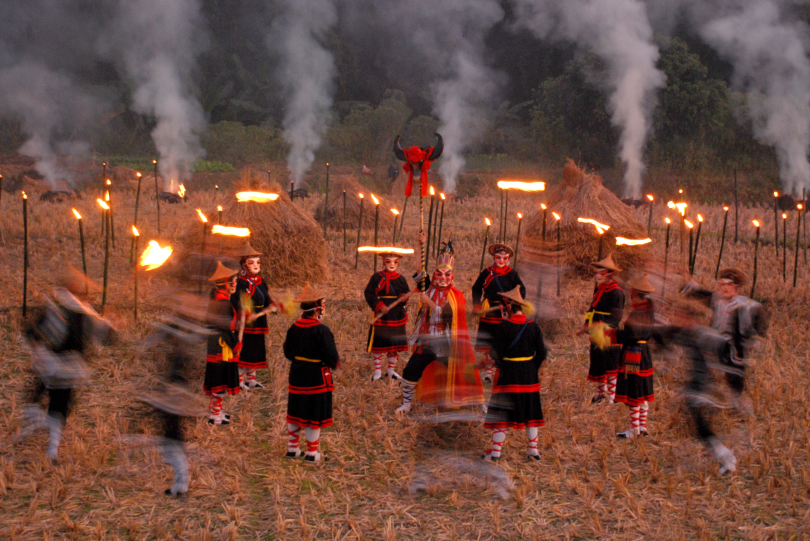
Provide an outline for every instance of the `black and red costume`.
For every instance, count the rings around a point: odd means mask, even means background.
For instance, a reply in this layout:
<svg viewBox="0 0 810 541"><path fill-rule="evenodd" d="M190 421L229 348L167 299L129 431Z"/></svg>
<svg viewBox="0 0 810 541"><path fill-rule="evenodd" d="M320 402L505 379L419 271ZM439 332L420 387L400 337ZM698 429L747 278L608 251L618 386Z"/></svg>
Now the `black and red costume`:
<svg viewBox="0 0 810 541"><path fill-rule="evenodd" d="M369 331L368 350L372 353L380 353L395 354L399 352L408 350L408 341L406 331L408 316L404 303L400 303L376 321ZM365 299L371 309L376 313L384 306L391 306L401 295L409 294L410 290L407 279L397 272L390 272L382 270L373 274L364 291Z"/></svg>
<svg viewBox="0 0 810 541"><path fill-rule="evenodd" d="M654 402L653 379L653 365L648 343L652 336L652 331L654 323L654 315L652 302L647 299L633 302L633 309L624 324L624 328L614 331L616 341L621 344L621 352L615 400L617 402L625 403L629 406L640 406L646 402Z"/></svg>
<svg viewBox="0 0 810 541"><path fill-rule="evenodd" d="M537 323L522 314L515 314L497 326L492 337L492 348L490 353L495 361L497 369L493 383L492 392L484 426L489 429L504 428L521 429L544 426L544 421L540 396L541 384L537 373L547 354L541 330Z"/></svg>
<svg viewBox="0 0 810 541"><path fill-rule="evenodd" d="M595 287L593 298L586 316L585 324L588 325L603 322L612 329L616 329L621 321L625 300L624 292L615 280L611 279ZM591 341L590 346L590 366L587 380L599 383L607 383L609 379L617 377L621 355L620 344L615 344L605 350L601 350Z"/></svg>
<svg viewBox="0 0 810 541"><path fill-rule="evenodd" d="M289 376L289 387L287 417L287 422L301 427L318 429L333 425L332 410L332 393L334 389L331 370L339 367L339 357L333 335L329 328L316 319L309 317L302 317L291 326L287 333L283 348L285 357L291 361Z"/></svg>
<svg viewBox="0 0 810 541"><path fill-rule="evenodd" d="M510 265L500 268L495 265L484 269L479 275L472 288L472 297L475 311L500 306L501 298L498 293L503 293L520 286L520 295L525 299L526 293L526 288L517 272ZM494 310L480 316L478 331L476 336L475 351L488 353L491 346L491 340L497 326L504 318L501 310Z"/></svg>
<svg viewBox="0 0 810 541"><path fill-rule="evenodd" d="M203 389L207 396L220 393L237 394L240 390L238 363L242 346L238 339L239 318L238 313L238 294L230 295L222 289L216 289L208 307L207 321L215 333L208 336L207 343L206 368Z"/></svg>
<svg viewBox="0 0 810 541"><path fill-rule="evenodd" d="M243 337L242 348L237 365L250 371L267 367L265 335L269 333L267 315L263 315L252 322L246 322ZM243 271L238 276L236 293L241 300L243 294L249 297L253 307L253 313L259 313L273 302L266 284L259 275L254 275Z"/></svg>

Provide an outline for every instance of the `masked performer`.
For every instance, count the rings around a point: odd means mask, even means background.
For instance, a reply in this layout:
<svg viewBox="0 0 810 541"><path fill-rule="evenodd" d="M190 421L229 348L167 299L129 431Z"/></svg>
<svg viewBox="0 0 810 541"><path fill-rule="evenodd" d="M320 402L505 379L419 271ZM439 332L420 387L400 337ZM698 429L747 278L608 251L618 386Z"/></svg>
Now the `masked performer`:
<svg viewBox="0 0 810 541"><path fill-rule="evenodd" d="M547 354L541 331L536 322L527 318L523 311L525 304L518 286L510 291L499 293L508 317L497 326L492 337L492 355L497 367L484 427L493 430L491 446L482 458L493 461L499 460L508 429L525 429L529 445L528 459L540 461L538 447L539 427L544 426L538 371Z"/></svg>
<svg viewBox="0 0 810 541"><path fill-rule="evenodd" d="M411 411L414 392L418 399L438 407L449 408L478 405L485 409L483 393L480 377L475 367L475 357L469 338L466 319L466 304L462 292L453 286L453 275L454 257L451 243L447 243L441 250L427 292L421 294L422 309L411 341L415 344L414 351L402 374L403 403L395 412L404 413ZM417 251L416 261L421 261L421 253Z"/></svg>
<svg viewBox="0 0 810 541"><path fill-rule="evenodd" d="M612 256L608 255L604 260L591 264L596 285L591 303L587 312L584 325L578 334L587 333L591 327L598 323L603 323L612 329L616 328L621 320L625 299L623 291L614 279L614 273L620 270L613 261ZM593 404L606 400L610 403L614 402L619 363L621 352L619 345L614 344L605 349L601 349L591 341L590 346L590 366L587 380L597 383L597 392L592 399Z"/></svg>
<svg viewBox="0 0 810 541"><path fill-rule="evenodd" d="M399 352L407 351L408 347L406 332L408 315L404 305L410 290L407 280L398 271L400 255L395 253L382 253L383 269L372 276L364 291L365 300L376 315L370 330L368 350L373 354L374 368L372 381L381 380L383 357L387 355L387 376L395 380L401 379L395 370Z"/></svg>
<svg viewBox="0 0 810 541"><path fill-rule="evenodd" d="M286 457L295 458L301 456L300 442L301 428L305 429L307 447L305 461L316 463L327 460L319 451L320 429L333 425L332 410L332 393L334 389L331 370L339 367L339 358L332 332L321 322L325 311L325 296L312 288L307 281L302 292L294 301L301 304L302 316L288 331L283 347L285 357L291 361L289 376L289 387L287 417L289 439Z"/></svg>
<svg viewBox="0 0 810 541"><path fill-rule="evenodd" d="M731 345L730 356L725 359L727 366L726 379L735 393L735 407L744 412L751 413L751 406L742 396L745 384L746 357L758 338L757 326L763 322L764 312L760 304L739 293L739 289L746 283L745 273L735 268L724 268L718 272L717 291L713 292L701 288L694 280L690 280L681 291L683 295L701 301L713 310L712 328L719 332L729 340Z"/></svg>
<svg viewBox="0 0 810 541"><path fill-rule="evenodd" d="M620 328L612 331L614 341L622 344L615 399L618 402L627 404L630 411L630 428L623 432L618 433L617 437L624 439L631 439L639 435L647 436L647 419L650 402L654 401L653 382L653 367L648 342L651 337L650 326L654 325L654 311L650 295L656 290L644 274L629 283L632 310Z"/></svg>
<svg viewBox="0 0 810 541"><path fill-rule="evenodd" d="M22 439L41 426L49 428L49 440L46 456L51 462L56 463L61 439L72 404L75 389L87 383L91 372L83 360L83 354L90 340L103 338L112 330L107 321L102 318L82 299L89 286L85 275L70 267L60 279L60 283L47 303L44 314L27 331L32 350L33 366L36 378L32 395L32 405L25 409L26 423L18 437ZM46 390L49 398L47 415L37 404Z"/></svg>
<svg viewBox="0 0 810 541"><path fill-rule="evenodd" d="M490 354L491 338L497 325L504 319L505 315L502 311L499 294L519 287L521 297L525 298L526 289L518 273L508 265L515 252L508 245L497 243L490 246L488 251L494 260L494 264L482 271L473 285L472 292L474 307L473 313L480 317L475 346L476 351L484 353L485 381L492 381L494 370L494 364Z"/></svg>
<svg viewBox="0 0 810 541"><path fill-rule="evenodd" d="M253 249L248 242L240 255L240 261L242 268L237 281L237 291L242 309L245 313L244 333L242 343L242 350L238 359L240 383L243 390L261 389L265 386L256 380L256 371L267 367L266 346L265 336L269 333L267 318L267 314L278 310L278 306L270 297L267 286L260 275L261 269L261 253Z"/></svg>
<svg viewBox="0 0 810 541"><path fill-rule="evenodd" d="M206 369L203 387L205 394L210 397L209 424L226 425L230 423L230 415L222 412L222 398L228 394L236 394L240 392L238 359L241 349L242 328L237 309L239 298L235 295L238 271L226 268L221 262L217 262L217 268L209 280L215 284L207 315L207 322L215 332L208 336L207 344Z"/></svg>

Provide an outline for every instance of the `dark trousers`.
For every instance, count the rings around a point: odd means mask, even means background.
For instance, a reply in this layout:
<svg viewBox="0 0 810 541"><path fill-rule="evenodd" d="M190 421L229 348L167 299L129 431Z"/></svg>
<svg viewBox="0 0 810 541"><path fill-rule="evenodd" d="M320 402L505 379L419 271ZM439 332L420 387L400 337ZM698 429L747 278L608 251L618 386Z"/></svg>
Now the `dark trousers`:
<svg viewBox="0 0 810 541"><path fill-rule="evenodd" d="M433 350L429 348L424 347L411 356L408 361L402 374L403 379L414 383L420 380L425 369L434 361L438 361L447 364L448 358L438 358Z"/></svg>
<svg viewBox="0 0 810 541"><path fill-rule="evenodd" d="M73 389L47 389L43 383L37 378L31 394L31 402L35 404L40 400L42 394L47 390L49 398L48 408L47 412L51 415L59 415L65 420L68 416L70 411Z"/></svg>

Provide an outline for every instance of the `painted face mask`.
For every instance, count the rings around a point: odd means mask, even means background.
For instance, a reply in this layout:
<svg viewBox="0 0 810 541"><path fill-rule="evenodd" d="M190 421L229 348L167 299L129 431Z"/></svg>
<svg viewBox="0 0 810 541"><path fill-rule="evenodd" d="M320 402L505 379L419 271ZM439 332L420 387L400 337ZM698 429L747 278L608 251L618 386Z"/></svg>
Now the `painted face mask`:
<svg viewBox="0 0 810 541"><path fill-rule="evenodd" d="M385 257L383 261L383 265L385 270L389 272L396 272L398 268L399 262L399 258L393 257Z"/></svg>
<svg viewBox="0 0 810 541"><path fill-rule="evenodd" d="M246 260L244 266L246 271L251 274L256 275L260 273L261 269L261 259L257 257L251 257Z"/></svg>
<svg viewBox="0 0 810 541"><path fill-rule="evenodd" d="M451 285L454 279L452 269L441 268L434 271L432 278L432 284L436 287L441 288L445 288Z"/></svg>
<svg viewBox="0 0 810 541"><path fill-rule="evenodd" d="M509 254L505 252L499 252L494 255L494 263L497 268L502 268L508 266L510 258Z"/></svg>

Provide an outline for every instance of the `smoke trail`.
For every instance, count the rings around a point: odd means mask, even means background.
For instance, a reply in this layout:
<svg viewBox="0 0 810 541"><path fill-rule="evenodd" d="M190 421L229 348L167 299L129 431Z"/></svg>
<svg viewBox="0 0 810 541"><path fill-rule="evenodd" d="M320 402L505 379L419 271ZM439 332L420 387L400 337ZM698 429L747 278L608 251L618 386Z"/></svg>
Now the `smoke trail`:
<svg viewBox="0 0 810 541"><path fill-rule="evenodd" d="M790 22L784 20L779 8L774 2L766 0L749 1L732 12L718 17L701 28L701 36L734 66L733 87L749 92L747 104L757 139L775 148L780 168L780 176L785 190L801 196L802 188L810 187L810 166L807 155L810 148L810 62L807 55L806 45L810 36L810 28L798 20Z"/></svg>
<svg viewBox="0 0 810 541"><path fill-rule="evenodd" d="M650 128L652 111L655 101L655 91L665 83L665 75L654 66L660 54L652 42L652 31L644 4L636 0L569 0L562 2L554 0L517 0L518 25L528 28L540 39L554 38L568 40L591 49L606 65L606 84L610 91L609 104L612 123L619 127L621 133L619 154L626 167L624 179L626 197L640 198L644 168L642 153Z"/></svg>
<svg viewBox="0 0 810 541"><path fill-rule="evenodd" d="M331 0L283 0L283 12L274 22L266 41L269 48L279 53L281 62L278 72L282 84L285 107L283 123L283 139L291 146L286 160L292 179L297 185L313 163L315 151L319 148L325 133L332 103L332 90L335 67L331 53L326 50L321 43L326 33L337 21L337 12Z"/></svg>
<svg viewBox="0 0 810 541"><path fill-rule="evenodd" d="M121 69L134 86L132 109L141 114L153 116L157 122L152 134L159 156L160 175L170 180L169 190L175 191L176 182L190 178L194 161L205 155L199 141L199 133L207 124L201 105L193 94L191 75L198 56L206 46L204 27L199 0L120 0L117 7L114 23L99 44L99 50L111 59L122 63Z"/></svg>
<svg viewBox="0 0 810 541"><path fill-rule="evenodd" d="M395 45L392 52L397 58L396 63L404 78L416 80L422 89L427 88L434 112L440 119L439 132L444 138L444 149L439 170L447 191L453 191L459 174L465 163L464 152L470 149L484 132L495 108L497 94L505 80L503 74L489 67L485 59L485 38L490 29L503 18L504 13L496 0L450 0L439 2L428 0L414 0L410 2L391 1L381 8L380 16Z"/></svg>

